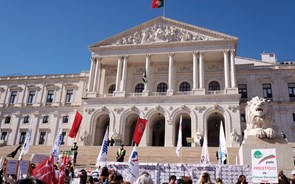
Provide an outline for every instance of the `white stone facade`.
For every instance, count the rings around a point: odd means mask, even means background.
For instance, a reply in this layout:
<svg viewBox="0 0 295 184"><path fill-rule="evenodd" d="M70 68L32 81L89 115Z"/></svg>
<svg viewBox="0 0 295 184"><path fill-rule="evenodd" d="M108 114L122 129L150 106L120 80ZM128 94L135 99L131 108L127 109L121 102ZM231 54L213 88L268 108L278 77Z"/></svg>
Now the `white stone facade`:
<svg viewBox="0 0 295 184"><path fill-rule="evenodd" d="M183 116L183 137L192 142L186 146L199 146L199 139L206 131L209 146L218 146L220 122L223 122L228 147L238 147L243 137L242 132L246 127L246 122L242 121L245 113L246 101L255 96L266 97L270 99L274 110L274 129L279 133L284 131L289 141L295 141L295 101L295 67L291 64L286 65L238 57L235 55L237 48L237 38L231 36L162 17L159 17L89 47L92 53L90 70L86 73L72 75L18 76L0 77L0 119L1 137L10 145L18 144L28 128L29 123L24 123L25 116L29 116L33 124L33 139L32 144L39 144L52 145L58 128L62 128L65 135L64 141L65 145L71 145L74 140L67 137L76 111L81 112L83 116L82 127L76 141L83 141L84 145L101 145L106 127L110 126L110 133L115 130L120 136L122 142L126 145L132 145L132 138L138 116L147 119L148 123L141 142L139 146L164 146L171 147L176 145L180 116ZM29 93L35 91L32 103L28 103ZM69 123L62 123L67 115ZM145 78L146 82L142 80L143 73L147 74ZM48 122L42 122L48 114ZM46 103L52 95L53 99ZM66 102L70 95L70 101Z"/></svg>

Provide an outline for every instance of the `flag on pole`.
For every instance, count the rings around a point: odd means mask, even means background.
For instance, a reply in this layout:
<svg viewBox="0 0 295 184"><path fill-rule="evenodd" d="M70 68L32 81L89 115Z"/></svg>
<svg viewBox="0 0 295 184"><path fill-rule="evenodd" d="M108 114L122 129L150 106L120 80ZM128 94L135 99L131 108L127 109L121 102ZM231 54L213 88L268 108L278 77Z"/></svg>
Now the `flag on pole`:
<svg viewBox="0 0 295 184"><path fill-rule="evenodd" d="M42 181L47 184L54 184L58 183L56 182L54 166L54 160L53 156L48 157L50 158L44 160L32 171L32 175L36 178Z"/></svg>
<svg viewBox="0 0 295 184"><path fill-rule="evenodd" d="M145 119L138 118L133 137L133 140L138 146L140 142L146 126L147 122L147 120Z"/></svg>
<svg viewBox="0 0 295 184"><path fill-rule="evenodd" d="M164 0L153 0L152 3L152 8L159 8L164 7Z"/></svg>
<svg viewBox="0 0 295 184"><path fill-rule="evenodd" d="M55 161L58 161L60 152L60 147L63 139L62 130L60 127L59 130L55 139L55 141L50 154L51 155L53 156Z"/></svg>
<svg viewBox="0 0 295 184"><path fill-rule="evenodd" d="M63 161L60 167L60 171L58 177L58 184L64 184L65 174L65 170L67 166L67 157L65 157L64 156Z"/></svg>
<svg viewBox="0 0 295 184"><path fill-rule="evenodd" d="M137 146L135 145L132 151L128 161L127 178L127 179L130 183L134 183L137 179L139 176L139 161L138 157Z"/></svg>
<svg viewBox="0 0 295 184"><path fill-rule="evenodd" d="M223 124L221 120L220 126L219 141L219 146L218 157L218 161L220 165L223 164L224 164L225 159L226 161L227 153L226 143L225 136L223 126Z"/></svg>
<svg viewBox="0 0 295 184"><path fill-rule="evenodd" d="M107 127L104 137L102 144L101 149L96 161L96 167L105 166L106 164L107 159L108 145L108 127Z"/></svg>
<svg viewBox="0 0 295 184"><path fill-rule="evenodd" d="M178 138L176 152L177 157L181 156L178 154L180 154L180 150L182 146L182 116L180 116L180 121L179 125Z"/></svg>
<svg viewBox="0 0 295 184"><path fill-rule="evenodd" d="M208 147L207 132L205 132L204 137L204 141L203 143L201 157L200 164L210 164L210 160L209 156Z"/></svg>
<svg viewBox="0 0 295 184"><path fill-rule="evenodd" d="M28 131L27 132L23 146L21 152L19 156L19 159L17 160L21 160L23 156L24 155L28 153L29 151L30 142L32 134L32 122L31 120Z"/></svg>
<svg viewBox="0 0 295 184"><path fill-rule="evenodd" d="M22 146L23 145L19 145L16 149L7 155L6 157L10 157L14 158L16 155L18 151Z"/></svg>
<svg viewBox="0 0 295 184"><path fill-rule="evenodd" d="M146 83L147 85L148 80L147 79L147 75L146 70L145 68L143 75L142 74L142 79L145 85Z"/></svg>
<svg viewBox="0 0 295 184"><path fill-rule="evenodd" d="M75 138L79 129L82 119L83 118L81 114L77 111L75 117L70 131L68 136L72 138Z"/></svg>

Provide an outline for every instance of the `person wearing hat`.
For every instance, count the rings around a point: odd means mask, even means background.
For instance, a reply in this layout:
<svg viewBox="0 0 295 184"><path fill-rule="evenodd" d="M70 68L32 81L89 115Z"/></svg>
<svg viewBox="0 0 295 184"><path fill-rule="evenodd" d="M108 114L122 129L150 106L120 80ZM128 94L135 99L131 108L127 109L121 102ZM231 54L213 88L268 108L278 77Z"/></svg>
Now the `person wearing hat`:
<svg viewBox="0 0 295 184"><path fill-rule="evenodd" d="M75 152L74 153L73 164L75 166L76 165L76 161L78 152L78 147L76 142L75 141L71 149L71 151Z"/></svg>
<svg viewBox="0 0 295 184"><path fill-rule="evenodd" d="M124 162L124 157L126 152L124 148L124 144L121 144L121 149L120 147L117 151L117 162Z"/></svg>
<svg viewBox="0 0 295 184"><path fill-rule="evenodd" d="M295 184L295 170L292 170L291 175L290 184Z"/></svg>

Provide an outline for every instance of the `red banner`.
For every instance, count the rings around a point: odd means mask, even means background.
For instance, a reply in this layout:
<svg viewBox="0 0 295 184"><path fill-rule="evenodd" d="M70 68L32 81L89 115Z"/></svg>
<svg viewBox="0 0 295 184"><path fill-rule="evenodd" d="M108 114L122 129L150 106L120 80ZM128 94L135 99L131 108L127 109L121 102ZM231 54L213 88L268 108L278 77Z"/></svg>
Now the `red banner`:
<svg viewBox="0 0 295 184"><path fill-rule="evenodd" d="M60 167L60 170L58 178L58 184L64 184L65 176L65 171L67 164L67 157L64 157L63 161Z"/></svg>
<svg viewBox="0 0 295 184"><path fill-rule="evenodd" d="M55 157L51 156L47 159L46 159L43 161L33 170L32 175L36 178L42 181L46 184L56 184L55 172L54 167L54 158Z"/></svg>
<svg viewBox="0 0 295 184"><path fill-rule="evenodd" d="M72 127L70 131L68 136L72 138L75 138L79 129L83 116L82 118L82 115L78 112L77 111L73 122Z"/></svg>
<svg viewBox="0 0 295 184"><path fill-rule="evenodd" d="M133 140L138 146L140 142L146 126L147 122L147 120L145 119L138 118L134 133Z"/></svg>

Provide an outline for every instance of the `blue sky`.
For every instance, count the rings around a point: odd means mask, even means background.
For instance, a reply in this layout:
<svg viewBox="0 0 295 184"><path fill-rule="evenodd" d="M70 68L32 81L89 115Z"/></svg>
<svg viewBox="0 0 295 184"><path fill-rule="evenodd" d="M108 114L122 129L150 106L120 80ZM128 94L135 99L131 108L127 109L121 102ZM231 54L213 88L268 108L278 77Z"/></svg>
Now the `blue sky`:
<svg viewBox="0 0 295 184"><path fill-rule="evenodd" d="M26 75L59 74L79 73L90 68L90 52L87 48L92 44L98 42L149 20L163 15L162 9L151 9L151 0L139 0L135 1L127 0L14 0L0 0L0 76L19 74ZM259 59L262 52L274 52L279 60L295 60L295 0L195 0L165 0L165 17L235 36L239 38L237 56Z"/></svg>

